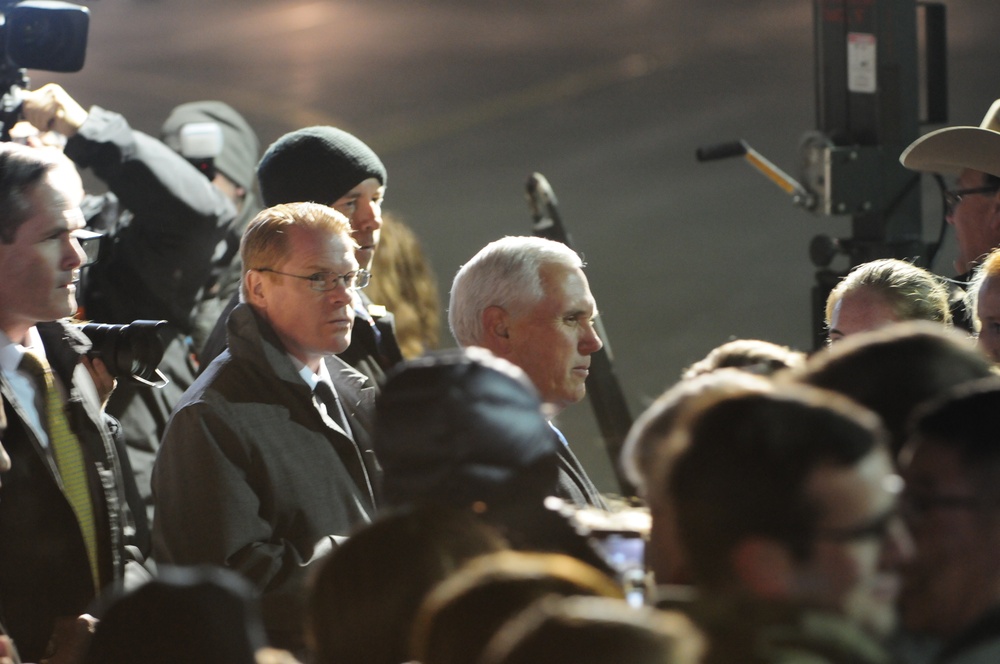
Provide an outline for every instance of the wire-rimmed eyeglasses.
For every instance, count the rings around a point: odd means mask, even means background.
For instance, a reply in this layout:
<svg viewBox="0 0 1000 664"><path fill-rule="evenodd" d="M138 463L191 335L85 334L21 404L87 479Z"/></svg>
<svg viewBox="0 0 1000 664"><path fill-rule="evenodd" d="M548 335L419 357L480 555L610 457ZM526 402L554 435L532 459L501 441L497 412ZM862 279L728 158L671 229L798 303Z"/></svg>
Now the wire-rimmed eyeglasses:
<svg viewBox="0 0 1000 664"><path fill-rule="evenodd" d="M268 272L291 277L308 281L310 289L321 292L331 291L342 285L349 290L357 290L365 288L370 282L371 275L366 269L359 269L342 275L338 275L330 272L320 272L305 276L283 272L270 268L252 268L259 272Z"/></svg>

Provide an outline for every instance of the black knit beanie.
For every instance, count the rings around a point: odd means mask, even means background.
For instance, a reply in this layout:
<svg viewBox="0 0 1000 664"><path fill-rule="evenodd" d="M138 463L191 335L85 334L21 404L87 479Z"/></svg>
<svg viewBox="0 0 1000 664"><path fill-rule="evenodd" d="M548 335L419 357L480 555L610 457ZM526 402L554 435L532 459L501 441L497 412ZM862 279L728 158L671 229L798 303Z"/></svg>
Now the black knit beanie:
<svg viewBox="0 0 1000 664"><path fill-rule="evenodd" d="M297 130L284 135L268 148L257 167L257 174L263 201L266 206L299 202L314 202L329 206L367 178L375 178L384 186L387 182L387 173L380 159L366 144L348 132L329 126L314 126Z"/></svg>
<svg viewBox="0 0 1000 664"><path fill-rule="evenodd" d="M222 153L214 159L214 166L227 177L238 185L248 190L252 189L254 181L254 169L260 150L259 141L254 131L242 116L230 106L220 101L200 101L182 104L174 109L161 128L161 138L165 144L175 151L180 152L180 132L183 125L199 122L215 122L220 126L223 136Z"/></svg>

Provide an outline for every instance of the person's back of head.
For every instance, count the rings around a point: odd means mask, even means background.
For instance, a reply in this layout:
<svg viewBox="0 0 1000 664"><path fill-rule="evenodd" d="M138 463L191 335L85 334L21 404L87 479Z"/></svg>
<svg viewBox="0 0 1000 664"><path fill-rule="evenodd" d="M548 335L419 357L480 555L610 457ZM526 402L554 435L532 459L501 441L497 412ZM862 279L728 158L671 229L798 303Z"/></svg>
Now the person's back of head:
<svg viewBox="0 0 1000 664"><path fill-rule="evenodd" d="M660 445L671 433L686 405L705 394L727 394L753 390L766 391L772 388L771 381L761 376L731 367L727 367L693 375L682 379L666 390L637 418L623 444L620 462L626 476L637 488L641 495L647 495L650 485L650 478L656 469Z"/></svg>
<svg viewBox="0 0 1000 664"><path fill-rule="evenodd" d="M547 597L538 601L503 625L486 648L478 664L550 664L561 661L578 664L692 664L699 660L702 648L701 637L689 620L679 613L658 611L650 608L634 607L618 600L595 597Z"/></svg>
<svg viewBox="0 0 1000 664"><path fill-rule="evenodd" d="M736 368L748 373L765 376L770 376L781 370L801 366L805 359L805 354L785 346L758 339L735 339L714 348L702 359L692 364L682 372L682 379L687 379L726 368Z"/></svg>
<svg viewBox="0 0 1000 664"><path fill-rule="evenodd" d="M98 615L99 620L86 660L87 664L176 664L181 661L196 664L254 664L256 651L266 645L258 607L249 584L234 572L220 568L206 567L161 567L156 578L135 589L112 599Z"/></svg>
<svg viewBox="0 0 1000 664"><path fill-rule="evenodd" d="M317 664L399 664L407 659L408 637L417 610L427 592L473 558L505 549L506 544L499 535L469 512L433 506L383 513L374 522L356 532L324 562L310 587L307 612L307 630Z"/></svg>
<svg viewBox="0 0 1000 664"><path fill-rule="evenodd" d="M926 321L911 321L890 326L884 329L856 335L812 356L801 370L793 372L788 377L795 381L839 392L876 412L882 419L890 433L893 452L897 453L905 434L906 423L914 408L924 401L960 383L994 375L989 360L974 348L969 340L956 331Z"/></svg>
<svg viewBox="0 0 1000 664"><path fill-rule="evenodd" d="M433 589L421 605L412 633L410 656L423 664L462 664L476 661L489 641L502 624L535 601L547 595L583 595L624 599L621 588L601 572L571 557L557 554L527 553L510 551L477 558Z"/></svg>
<svg viewBox="0 0 1000 664"><path fill-rule="evenodd" d="M388 505L433 502L465 508L479 502L491 506L525 502L540 505L546 496L555 494L558 462L555 436L542 413L537 393L522 370L480 348L437 352L399 366L388 376L378 399L374 449L384 470L382 493Z"/></svg>

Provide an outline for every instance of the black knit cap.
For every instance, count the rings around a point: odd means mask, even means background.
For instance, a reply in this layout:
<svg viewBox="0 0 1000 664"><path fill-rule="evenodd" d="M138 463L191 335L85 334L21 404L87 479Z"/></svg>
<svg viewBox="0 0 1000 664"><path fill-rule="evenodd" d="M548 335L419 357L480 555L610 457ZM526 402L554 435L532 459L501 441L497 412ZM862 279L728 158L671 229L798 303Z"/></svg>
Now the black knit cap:
<svg viewBox="0 0 1000 664"><path fill-rule="evenodd" d="M481 348L437 352L405 363L393 371L387 378L377 404L374 450L383 467L383 496L388 505L435 503L464 508L477 501L498 505L540 500L556 491L558 472L558 442L542 413L540 400L530 380L520 369Z"/></svg>
<svg viewBox="0 0 1000 664"><path fill-rule="evenodd" d="M375 178L384 186L387 182L386 169L374 151L359 139L346 131L330 126L314 126L297 130L284 135L268 148L257 167L257 174L263 201L266 206L299 202L311 202L330 205L367 178Z"/></svg>
<svg viewBox="0 0 1000 664"><path fill-rule="evenodd" d="M222 152L214 160L215 167L236 184L248 190L252 189L254 182L254 169L260 150L259 140L254 131L242 116L230 106L220 101L197 101L183 104L175 107L161 128L161 138L167 146L180 153L180 131L184 125L201 122L215 122L220 126L223 136Z"/></svg>

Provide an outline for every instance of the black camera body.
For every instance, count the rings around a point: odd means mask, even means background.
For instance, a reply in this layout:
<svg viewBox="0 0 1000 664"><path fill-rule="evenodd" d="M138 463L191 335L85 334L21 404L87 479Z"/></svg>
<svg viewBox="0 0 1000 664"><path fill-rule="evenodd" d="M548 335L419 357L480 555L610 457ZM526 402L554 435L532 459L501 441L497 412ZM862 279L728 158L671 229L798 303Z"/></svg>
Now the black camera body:
<svg viewBox="0 0 1000 664"><path fill-rule="evenodd" d="M93 345L87 356L101 359L112 376L129 383L159 387L165 385L168 381L158 368L166 348L158 330L167 325L166 321L138 320L126 325L87 323L80 326L80 330L89 338Z"/></svg>
<svg viewBox="0 0 1000 664"><path fill-rule="evenodd" d="M86 7L56 0L0 0L0 90L4 91L0 103L0 140L8 140L10 129L19 119L21 102L20 91L27 88L28 82L25 70L32 69L59 72L77 72L84 66L89 26L89 11Z"/></svg>

